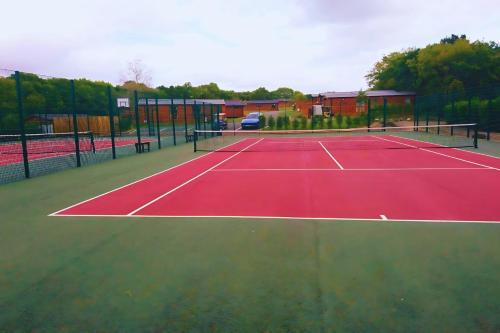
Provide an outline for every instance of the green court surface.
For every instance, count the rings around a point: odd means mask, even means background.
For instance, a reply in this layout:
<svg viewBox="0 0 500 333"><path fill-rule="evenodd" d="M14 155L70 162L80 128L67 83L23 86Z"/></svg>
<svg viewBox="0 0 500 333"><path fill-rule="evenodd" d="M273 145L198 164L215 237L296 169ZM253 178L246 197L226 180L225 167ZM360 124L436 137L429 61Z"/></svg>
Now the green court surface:
<svg viewBox="0 0 500 333"><path fill-rule="evenodd" d="M494 224L281 220L186 218L103 218L47 217L52 212L195 157L189 144L67 171L0 186L0 332L368 332L500 332L500 225ZM220 202L228 205L239 198L226 198Z"/></svg>

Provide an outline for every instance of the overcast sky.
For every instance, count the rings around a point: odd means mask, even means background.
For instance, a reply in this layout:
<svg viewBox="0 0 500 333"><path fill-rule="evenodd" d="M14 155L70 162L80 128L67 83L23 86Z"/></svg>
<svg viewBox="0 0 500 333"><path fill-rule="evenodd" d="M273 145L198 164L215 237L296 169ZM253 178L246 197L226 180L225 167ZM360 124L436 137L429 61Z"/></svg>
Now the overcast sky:
<svg viewBox="0 0 500 333"><path fill-rule="evenodd" d="M188 81L195 85L216 82L223 89L250 90L263 86L269 89L287 86L309 93L328 91L358 90L366 87L365 75L384 54L410 47L422 47L452 33L465 34L471 39L500 41L500 8L498 0L425 0L415 1L375 0L225 0L106 1L102 0L22 0L3 2L0 26L0 67L64 77L78 78L82 77L118 83L131 60L140 59L151 72L153 86L181 84Z"/></svg>

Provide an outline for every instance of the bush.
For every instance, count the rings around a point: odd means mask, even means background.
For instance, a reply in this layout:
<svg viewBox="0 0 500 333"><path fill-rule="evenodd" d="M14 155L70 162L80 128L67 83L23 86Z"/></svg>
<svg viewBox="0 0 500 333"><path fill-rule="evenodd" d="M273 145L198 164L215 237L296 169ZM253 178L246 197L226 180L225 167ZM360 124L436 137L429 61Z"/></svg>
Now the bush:
<svg viewBox="0 0 500 333"><path fill-rule="evenodd" d="M303 117L301 117L300 120L301 125L300 126L301 129L307 129L307 125L308 121L307 118Z"/></svg>
<svg viewBox="0 0 500 333"><path fill-rule="evenodd" d="M292 122L292 128L295 130L299 129L300 125L300 122L298 118L294 118Z"/></svg>
<svg viewBox="0 0 500 333"><path fill-rule="evenodd" d="M284 124L284 128L287 129L291 128L290 127L290 118L289 116L285 116L283 119Z"/></svg>
<svg viewBox="0 0 500 333"><path fill-rule="evenodd" d="M324 120L323 116L316 116L316 128L319 129L323 129L324 125Z"/></svg>
<svg viewBox="0 0 500 333"><path fill-rule="evenodd" d="M131 129L132 125L132 118L128 117L121 116L119 120L119 124L121 131L127 131ZM117 130L118 132L118 129L114 129Z"/></svg>
<svg viewBox="0 0 500 333"><path fill-rule="evenodd" d="M261 128L265 128L266 126L266 117L264 115L260 115L259 118L259 127Z"/></svg>
<svg viewBox="0 0 500 333"><path fill-rule="evenodd" d="M279 116L277 118L276 124L276 128L280 130L282 129L284 125L284 121L283 117Z"/></svg>
<svg viewBox="0 0 500 333"><path fill-rule="evenodd" d="M343 126L343 117L340 113L336 118L337 125L340 130Z"/></svg>
<svg viewBox="0 0 500 333"><path fill-rule="evenodd" d="M332 129L333 127L333 117L329 117L327 120L327 127L328 129Z"/></svg>
<svg viewBox="0 0 500 333"><path fill-rule="evenodd" d="M351 128L352 126L352 120L351 116L347 116L346 119L346 124L347 128Z"/></svg>
<svg viewBox="0 0 500 333"><path fill-rule="evenodd" d="M269 117L267 121L267 125L270 129L274 129L276 124L275 120L273 116L269 116Z"/></svg>

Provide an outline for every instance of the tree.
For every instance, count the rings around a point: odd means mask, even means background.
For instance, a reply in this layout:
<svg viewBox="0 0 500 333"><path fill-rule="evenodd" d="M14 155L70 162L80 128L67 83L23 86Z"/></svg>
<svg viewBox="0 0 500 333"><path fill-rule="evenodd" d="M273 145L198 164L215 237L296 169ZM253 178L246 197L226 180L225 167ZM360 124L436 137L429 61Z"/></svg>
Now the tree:
<svg viewBox="0 0 500 333"><path fill-rule="evenodd" d="M152 78L151 77L151 71L147 70L143 63L141 59L135 59L129 62L127 66L127 70L124 76L121 81L124 83L129 82L133 82L137 84L141 84L148 87L151 85Z"/></svg>

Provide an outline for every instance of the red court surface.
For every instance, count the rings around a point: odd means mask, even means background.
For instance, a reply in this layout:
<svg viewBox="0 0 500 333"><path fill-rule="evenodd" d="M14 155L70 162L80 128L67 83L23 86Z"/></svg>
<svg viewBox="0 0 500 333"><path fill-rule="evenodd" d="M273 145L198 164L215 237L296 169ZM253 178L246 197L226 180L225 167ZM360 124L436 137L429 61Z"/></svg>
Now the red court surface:
<svg viewBox="0 0 500 333"><path fill-rule="evenodd" d="M28 141L27 150L28 148L28 160L32 161L57 157L70 155L74 154L75 146L74 141L70 140L43 140L39 141ZM16 142L12 143L0 144L0 166L23 163L22 143ZM95 150L97 151L107 149L111 149L112 145L110 139L100 139L94 141ZM134 145L135 141L130 139L116 139L115 144L116 147L120 147L130 145ZM83 152L92 152L92 147L89 140L82 140L80 143L80 150Z"/></svg>
<svg viewBox="0 0 500 333"><path fill-rule="evenodd" d="M445 148L414 140L395 136L377 134L354 137L330 137L245 139L231 146L233 151L220 151L206 154L172 168L53 213L52 216L199 217L234 217L369 220L401 220L439 222L500 222L500 159L453 148Z"/></svg>

